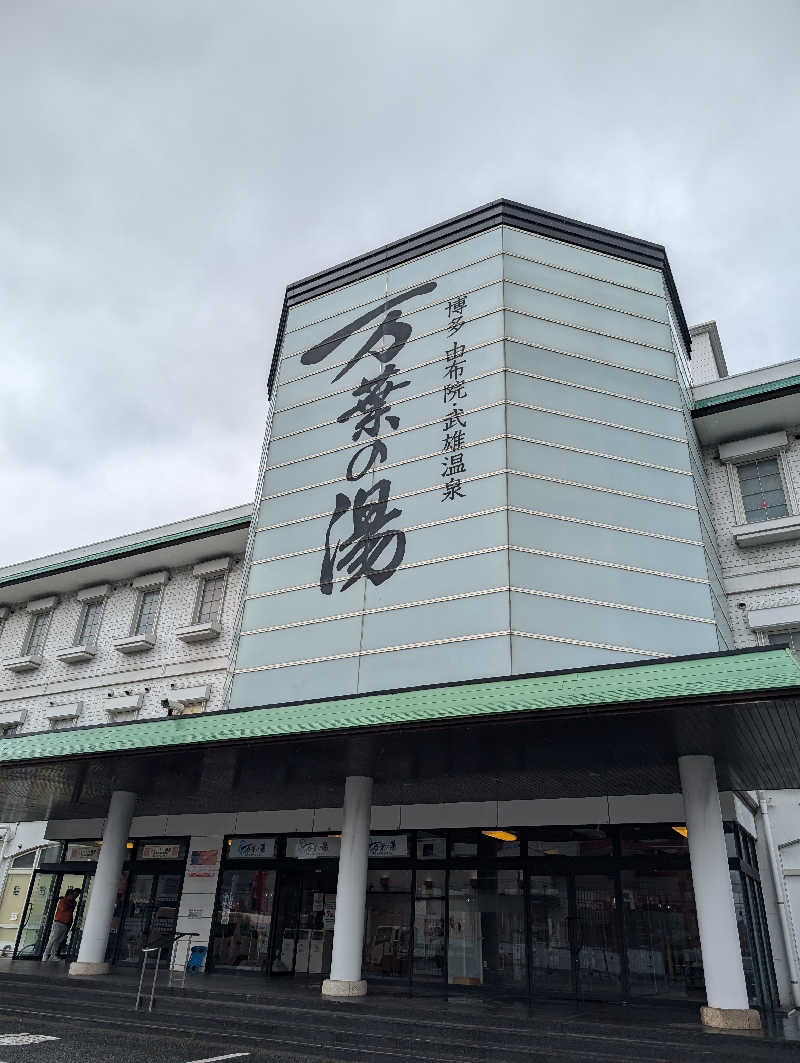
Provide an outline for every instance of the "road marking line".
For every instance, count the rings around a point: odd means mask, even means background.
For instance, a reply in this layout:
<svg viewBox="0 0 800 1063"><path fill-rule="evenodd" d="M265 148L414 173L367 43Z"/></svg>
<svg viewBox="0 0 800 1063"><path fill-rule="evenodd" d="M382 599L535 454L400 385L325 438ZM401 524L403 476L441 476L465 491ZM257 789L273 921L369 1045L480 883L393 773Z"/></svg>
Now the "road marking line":
<svg viewBox="0 0 800 1063"><path fill-rule="evenodd" d="M217 1063L217 1060L233 1060L237 1059L241 1056L250 1056L250 1052L228 1052L226 1056L208 1056L203 1060L188 1060L187 1063Z"/></svg>
<svg viewBox="0 0 800 1063"><path fill-rule="evenodd" d="M54 1041L60 1039L56 1036L36 1034L19 1033L17 1034L0 1034L0 1045L8 1046L15 1045L19 1046L36 1044L48 1041Z"/></svg>

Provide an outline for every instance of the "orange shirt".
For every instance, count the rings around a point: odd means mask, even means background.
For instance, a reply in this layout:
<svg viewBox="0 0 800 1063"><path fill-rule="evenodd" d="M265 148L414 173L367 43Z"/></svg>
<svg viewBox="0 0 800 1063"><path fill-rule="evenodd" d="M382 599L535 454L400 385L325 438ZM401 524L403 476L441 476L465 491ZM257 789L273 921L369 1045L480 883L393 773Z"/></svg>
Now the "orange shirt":
<svg viewBox="0 0 800 1063"><path fill-rule="evenodd" d="M54 916L54 921L66 924L71 924L76 903L74 897L61 897L58 901Z"/></svg>

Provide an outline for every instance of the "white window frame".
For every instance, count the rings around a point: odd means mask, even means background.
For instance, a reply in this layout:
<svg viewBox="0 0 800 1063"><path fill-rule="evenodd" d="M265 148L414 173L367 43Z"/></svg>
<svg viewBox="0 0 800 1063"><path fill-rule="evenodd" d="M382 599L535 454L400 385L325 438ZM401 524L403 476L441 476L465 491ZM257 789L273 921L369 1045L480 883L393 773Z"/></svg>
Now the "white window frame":
<svg viewBox="0 0 800 1063"><path fill-rule="evenodd" d="M745 510L738 471L740 465L750 464L756 461L777 459L778 469L786 503L788 517L798 514L798 506L786 460L785 449L776 449L771 453L760 453L737 462L725 461L736 525L740 526L749 524Z"/></svg>
<svg viewBox="0 0 800 1063"><path fill-rule="evenodd" d="M219 612L218 616L202 623L217 624L221 624L227 588L228 576L228 570L212 572L198 577L198 585L196 593L195 602L192 613L192 625L200 624L199 613L201 605L204 588L207 582L221 578L222 580L222 594L220 599Z"/></svg>
<svg viewBox="0 0 800 1063"><path fill-rule="evenodd" d="M164 584L153 584L138 588L136 601L129 633L131 637L137 637L155 639L158 627L163 599ZM151 630L145 634L137 631L143 607L145 594L156 592L158 596L153 624Z"/></svg>
<svg viewBox="0 0 800 1063"><path fill-rule="evenodd" d="M86 640L82 639L82 632L86 616L90 607L97 605L100 609L96 633L94 637L87 641L92 645L96 644L98 635L103 622L105 606L105 597L101 598L97 598L87 599L82 602L72 644L75 647L86 644Z"/></svg>
<svg viewBox="0 0 800 1063"><path fill-rule="evenodd" d="M38 658L43 658L46 644L54 611L53 606L46 609L34 612L31 612L22 647L21 656L34 656ZM43 616L45 619L45 625L41 645L41 651L36 654L31 654L31 644L35 627L37 623Z"/></svg>

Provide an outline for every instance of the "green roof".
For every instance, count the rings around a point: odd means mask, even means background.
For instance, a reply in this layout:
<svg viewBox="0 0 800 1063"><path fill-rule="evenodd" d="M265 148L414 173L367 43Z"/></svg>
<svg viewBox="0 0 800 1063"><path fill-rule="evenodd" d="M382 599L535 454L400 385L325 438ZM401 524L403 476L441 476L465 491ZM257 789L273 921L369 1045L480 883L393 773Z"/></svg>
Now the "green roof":
<svg viewBox="0 0 800 1063"><path fill-rule="evenodd" d="M753 396L800 385L800 374L733 391L696 400L695 409L702 409L742 399Z"/></svg>
<svg viewBox="0 0 800 1063"><path fill-rule="evenodd" d="M251 709L16 736L0 740L0 764L158 748L212 744L254 739L275 738L369 728L581 707L587 710L615 704L698 698L729 693L784 691L794 687L800 696L800 660L789 650L777 650L677 659L641 664L428 688L422 688L282 706Z"/></svg>
<svg viewBox="0 0 800 1063"><path fill-rule="evenodd" d="M163 545L169 545L185 540L198 538L250 523L250 516L238 516L210 524L186 528L147 539L140 539L92 553L80 554L48 564L25 570L18 570L0 577L0 586L22 582L37 577L88 565L94 563L151 550Z"/></svg>

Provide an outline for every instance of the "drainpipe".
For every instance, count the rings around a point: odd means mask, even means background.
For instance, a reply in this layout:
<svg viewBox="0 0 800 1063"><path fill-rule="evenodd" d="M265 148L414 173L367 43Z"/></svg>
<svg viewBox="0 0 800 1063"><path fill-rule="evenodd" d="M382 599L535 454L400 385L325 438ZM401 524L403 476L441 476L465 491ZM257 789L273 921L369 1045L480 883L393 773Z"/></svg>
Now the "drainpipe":
<svg viewBox="0 0 800 1063"><path fill-rule="evenodd" d="M763 791L758 791L759 807L761 814L767 851L769 856L771 875L775 892L783 942L789 974L793 1006L800 1009L800 976L798 966L795 939L790 923L787 908L784 876L779 862L769 817L767 796Z"/></svg>

